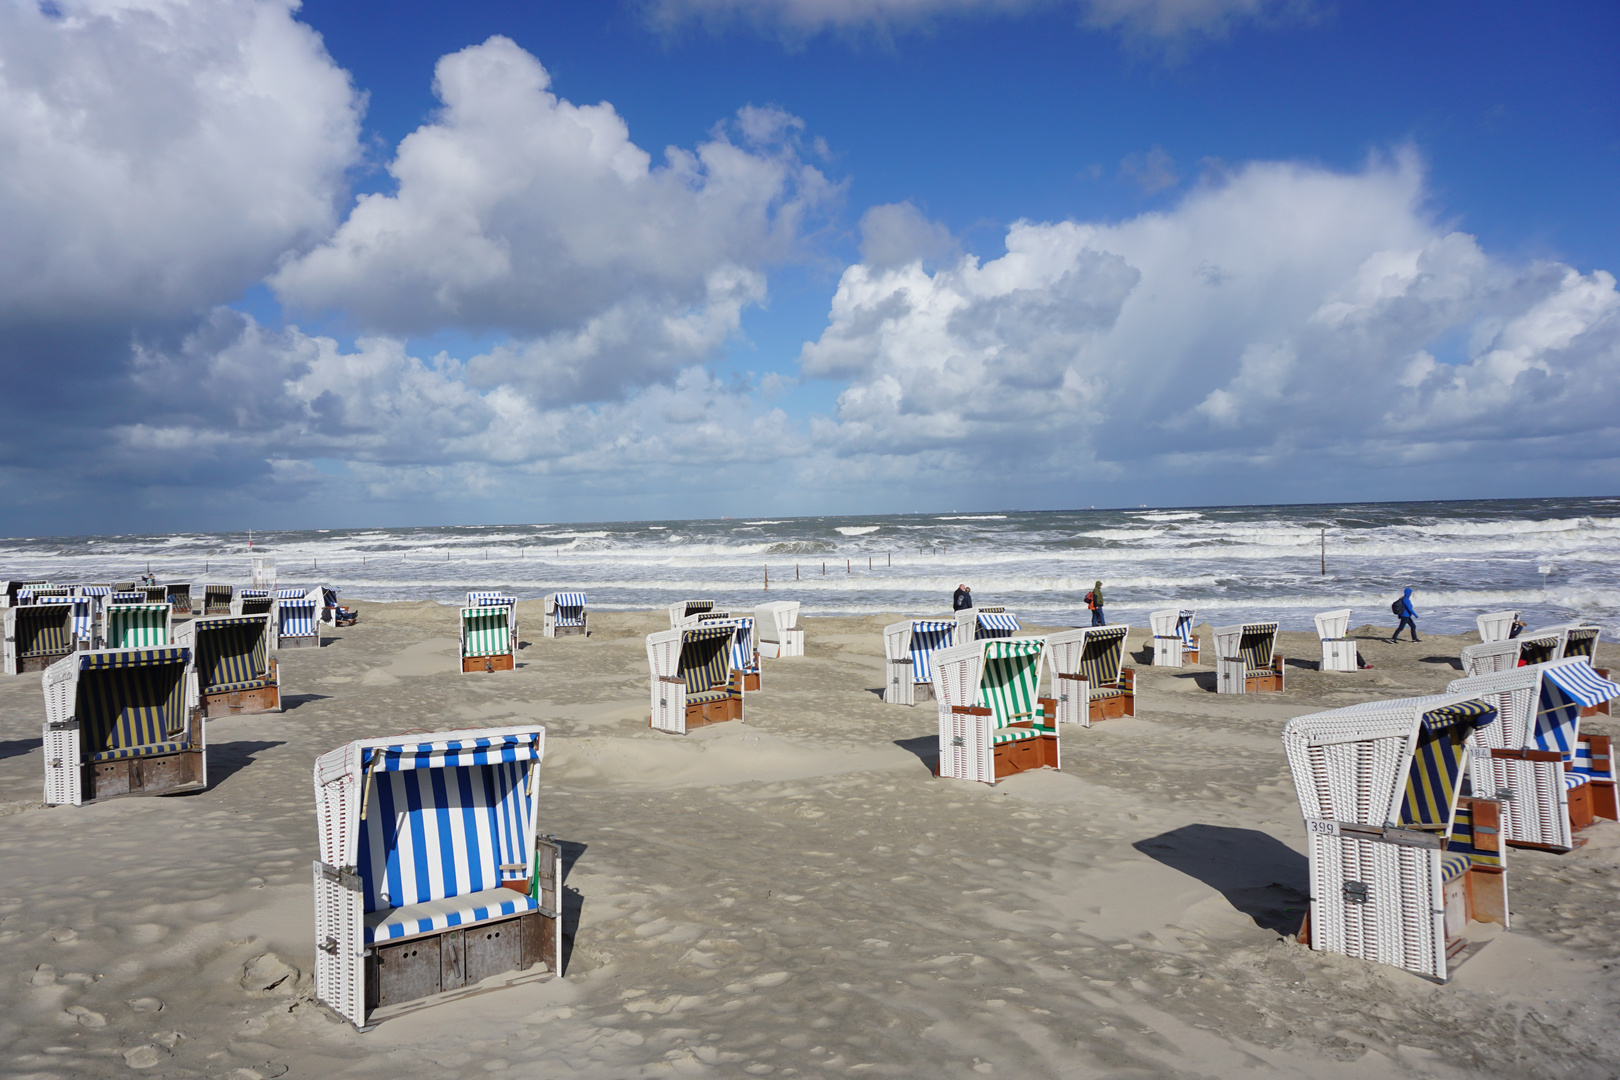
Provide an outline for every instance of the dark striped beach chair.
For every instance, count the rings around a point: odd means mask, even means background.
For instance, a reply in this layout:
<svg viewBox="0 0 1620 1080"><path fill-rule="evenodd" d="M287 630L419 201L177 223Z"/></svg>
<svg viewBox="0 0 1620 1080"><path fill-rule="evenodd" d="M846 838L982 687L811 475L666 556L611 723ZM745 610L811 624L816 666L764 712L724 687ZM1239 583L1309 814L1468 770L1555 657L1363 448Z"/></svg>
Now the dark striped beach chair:
<svg viewBox="0 0 1620 1080"><path fill-rule="evenodd" d="M1305 825L1309 857L1310 891L1309 916L1299 938L1313 949L1389 964L1444 982L1469 946L1461 931L1471 921L1509 924L1505 851L1497 841L1501 802L1484 798L1461 799L1461 789L1475 732L1498 721L1496 705L1487 695L1447 694L1367 703L1295 718L1284 727L1283 740Z"/></svg>
<svg viewBox="0 0 1620 1080"><path fill-rule="evenodd" d="M685 624L689 619L701 613L712 611L716 606L716 602L711 599L695 599L676 602L670 605L669 610L671 628L678 628Z"/></svg>
<svg viewBox="0 0 1620 1080"><path fill-rule="evenodd" d="M1214 628L1217 660L1217 693L1231 694L1282 692L1285 688L1285 671L1283 657L1275 652L1278 622L1240 624Z"/></svg>
<svg viewBox="0 0 1620 1080"><path fill-rule="evenodd" d="M1447 692L1487 695L1496 703L1502 721L1479 731L1474 739L1471 773L1474 790L1497 794L1504 802L1502 834L1512 845L1564 852L1585 842L1575 834L1598 818L1614 820L1617 816L1615 776L1607 736L1582 733L1581 720L1591 709L1620 695L1620 685L1599 674L1580 656L1451 682Z"/></svg>
<svg viewBox="0 0 1620 1080"><path fill-rule="evenodd" d="M73 598L49 598L63 601L59 603L46 603L9 607L0 612L0 624L3 628L3 672L9 676L41 671L82 647L76 622Z"/></svg>
<svg viewBox="0 0 1620 1080"><path fill-rule="evenodd" d="M278 661L270 655L270 643L274 633L269 616L228 616L197 617L175 629L175 644L191 650L195 665L199 706L205 718L227 715L281 712Z"/></svg>
<svg viewBox="0 0 1620 1080"><path fill-rule="evenodd" d="M232 601L230 614L243 615L273 614L277 603L277 598L273 590L265 587L245 587L237 591Z"/></svg>
<svg viewBox="0 0 1620 1080"><path fill-rule="evenodd" d="M1093 721L1135 716L1135 669L1123 665L1125 643L1129 628L1121 624L1082 628L1049 635L1046 639L1052 662L1052 693L1056 701L1056 718L1059 723L1075 723L1088 728Z"/></svg>
<svg viewBox="0 0 1620 1080"><path fill-rule="evenodd" d="M545 596L543 615L543 636L551 638L571 636L588 636L587 594L580 592L557 592Z"/></svg>
<svg viewBox="0 0 1620 1080"><path fill-rule="evenodd" d="M710 625L687 626L648 635L646 640L651 682L650 727L684 735L690 728L745 718L742 673L733 665L736 627L726 620Z"/></svg>
<svg viewBox="0 0 1620 1080"><path fill-rule="evenodd" d="M1016 773L1037 768L1061 769L1059 727L1055 718L1056 701L1038 696L1047 649L1044 637L978 640L941 650L932 657L934 683L939 713L939 776L993 783Z"/></svg>
<svg viewBox="0 0 1620 1080"><path fill-rule="evenodd" d="M914 705L934 698L931 657L939 651L953 645L958 623L953 619L912 619L888 625L884 629L885 664L886 674L884 701L891 704Z"/></svg>
<svg viewBox="0 0 1620 1080"><path fill-rule="evenodd" d="M43 605L70 605L73 612L73 632L79 649L86 650L95 647L95 615L96 603L92 597L80 594L68 596L48 596L40 598L39 603Z"/></svg>
<svg viewBox="0 0 1620 1080"><path fill-rule="evenodd" d="M233 590L230 585L218 584L204 584L203 589L201 614L209 616L218 615L232 614Z"/></svg>
<svg viewBox="0 0 1620 1080"><path fill-rule="evenodd" d="M170 604L175 614L188 616L193 613L192 585L188 583L167 583L165 587L165 601Z"/></svg>
<svg viewBox="0 0 1620 1080"><path fill-rule="evenodd" d="M43 678L46 708L45 741L45 801L51 805L74 804L116 796L163 794L204 789L207 782L205 741L201 714L195 705L190 651L182 647L100 650L73 654L48 668Z"/></svg>
<svg viewBox="0 0 1620 1080"><path fill-rule="evenodd" d="M317 759L313 770L321 857L314 863L316 998L359 1028L436 1003L495 988L491 980L507 975L509 984L562 973L561 847L552 837L536 835L536 802L545 728L533 726L460 731L354 741Z"/></svg>

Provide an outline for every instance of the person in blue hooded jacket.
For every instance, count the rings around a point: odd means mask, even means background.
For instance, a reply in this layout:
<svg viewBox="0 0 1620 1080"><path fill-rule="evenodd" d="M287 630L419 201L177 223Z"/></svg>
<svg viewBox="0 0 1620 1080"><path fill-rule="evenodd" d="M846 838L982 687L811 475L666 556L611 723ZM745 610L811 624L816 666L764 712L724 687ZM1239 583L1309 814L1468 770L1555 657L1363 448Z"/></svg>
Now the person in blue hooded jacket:
<svg viewBox="0 0 1620 1080"><path fill-rule="evenodd" d="M1412 587L1406 587L1403 596L1394 606L1394 613L1399 617L1399 622L1392 638L1392 643L1398 642L1401 629L1410 629L1412 642L1417 642L1421 640L1417 637L1416 623L1417 615L1411 599L1413 591Z"/></svg>

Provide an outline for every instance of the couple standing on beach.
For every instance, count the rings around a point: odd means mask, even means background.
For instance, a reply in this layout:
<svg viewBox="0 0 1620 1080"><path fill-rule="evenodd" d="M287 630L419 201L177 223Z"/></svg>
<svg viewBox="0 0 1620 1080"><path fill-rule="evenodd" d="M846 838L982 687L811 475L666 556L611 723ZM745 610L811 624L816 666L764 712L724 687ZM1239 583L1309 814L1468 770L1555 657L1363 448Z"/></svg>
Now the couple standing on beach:
<svg viewBox="0 0 1620 1080"><path fill-rule="evenodd" d="M1091 626L1101 626L1106 624L1103 607L1103 597L1101 580L1094 583L1094 589L1086 594L1084 598L1091 613ZM965 583L961 583L953 595L953 612L974 607L970 586Z"/></svg>

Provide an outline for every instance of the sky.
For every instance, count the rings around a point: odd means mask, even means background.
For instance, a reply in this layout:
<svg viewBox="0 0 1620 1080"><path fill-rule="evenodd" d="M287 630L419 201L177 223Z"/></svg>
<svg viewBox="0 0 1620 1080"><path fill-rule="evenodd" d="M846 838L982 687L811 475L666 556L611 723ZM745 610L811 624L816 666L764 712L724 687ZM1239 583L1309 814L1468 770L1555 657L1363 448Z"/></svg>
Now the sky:
<svg viewBox="0 0 1620 1080"><path fill-rule="evenodd" d="M1614 5L1290 0L615 0L446 4L395 0L0 0L0 535L27 535L653 519L720 516L1594 495L1620 491L1620 63L1620 9Z"/></svg>

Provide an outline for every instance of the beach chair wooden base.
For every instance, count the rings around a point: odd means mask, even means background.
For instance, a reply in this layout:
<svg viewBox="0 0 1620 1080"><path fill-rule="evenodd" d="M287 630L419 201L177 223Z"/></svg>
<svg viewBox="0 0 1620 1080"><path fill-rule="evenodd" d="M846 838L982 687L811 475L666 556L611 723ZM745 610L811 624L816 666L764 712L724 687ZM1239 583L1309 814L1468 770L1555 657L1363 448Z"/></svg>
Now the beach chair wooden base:
<svg viewBox="0 0 1620 1080"><path fill-rule="evenodd" d="M1244 693L1283 692L1285 687L1282 656L1277 656L1273 658L1272 670L1265 673L1246 673L1244 681Z"/></svg>
<svg viewBox="0 0 1620 1080"><path fill-rule="evenodd" d="M1591 785L1587 784L1568 791L1568 810L1571 830L1580 830L1591 826L1594 822L1593 803Z"/></svg>
<svg viewBox="0 0 1620 1080"><path fill-rule="evenodd" d="M550 636L558 638L565 637L578 636L582 637L587 636L586 627L570 625L568 626L555 626Z"/></svg>
<svg viewBox="0 0 1620 1080"><path fill-rule="evenodd" d="M556 973L559 959L555 954L556 916L535 911L376 945L366 955L367 1011L454 992L506 972L525 971L539 964Z"/></svg>
<svg viewBox="0 0 1620 1080"><path fill-rule="evenodd" d="M742 703L737 697L729 697L724 700L685 705L687 729L742 719Z"/></svg>
<svg viewBox="0 0 1620 1080"><path fill-rule="evenodd" d="M1093 722L1103 720L1135 716L1134 685L1135 677L1134 668L1126 667L1121 670L1121 686L1125 689L1125 693L1113 693L1091 698L1089 702L1089 719ZM1051 699L1052 716L1056 713L1056 699Z"/></svg>
<svg viewBox="0 0 1620 1080"><path fill-rule="evenodd" d="M1042 768L1058 768L1058 739L1054 736L1041 736L1033 739L1026 739L997 746L993 748L994 775L997 780L1028 770Z"/></svg>
<svg viewBox="0 0 1620 1080"><path fill-rule="evenodd" d="M913 690L913 702L919 703L938 700L932 682L914 683Z"/></svg>
<svg viewBox="0 0 1620 1080"><path fill-rule="evenodd" d="M745 692L751 692L760 690L761 686L761 673L744 674L742 686Z"/></svg>
<svg viewBox="0 0 1620 1080"><path fill-rule="evenodd" d="M16 664L16 670L8 674L18 674L42 672L51 665L71 654L73 650L69 649L64 651L18 657Z"/></svg>
<svg viewBox="0 0 1620 1080"><path fill-rule="evenodd" d="M273 684L268 686L247 690L216 693L205 693L201 695L201 706L205 719L223 716L281 712L279 685Z"/></svg>
<svg viewBox="0 0 1620 1080"><path fill-rule="evenodd" d="M282 649L297 648L319 648L320 642L318 635L283 635L279 637L278 647Z"/></svg>
<svg viewBox="0 0 1620 1080"><path fill-rule="evenodd" d="M170 754L90 763L83 767L82 791L85 802L129 795L160 795L203 789L203 756L199 749Z"/></svg>
<svg viewBox="0 0 1620 1080"><path fill-rule="evenodd" d="M1612 782L1593 780L1586 786L1591 789L1590 796L1593 817L1610 820L1620 820L1620 800L1617 796L1616 784Z"/></svg>
<svg viewBox="0 0 1620 1080"><path fill-rule="evenodd" d="M491 656L462 657L462 673L469 673L503 671L510 671L515 669L515 658L510 652Z"/></svg>

